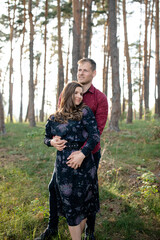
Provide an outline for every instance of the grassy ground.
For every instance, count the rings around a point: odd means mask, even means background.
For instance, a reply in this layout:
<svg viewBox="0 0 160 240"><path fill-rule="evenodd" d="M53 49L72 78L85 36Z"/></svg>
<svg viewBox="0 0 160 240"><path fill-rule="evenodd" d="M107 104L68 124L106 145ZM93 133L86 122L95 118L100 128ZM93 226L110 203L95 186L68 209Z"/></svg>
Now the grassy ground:
<svg viewBox="0 0 160 240"><path fill-rule="evenodd" d="M160 172L160 122L156 121L145 122L143 121L137 121L130 125L124 123L120 123L121 131L117 133L113 132L109 132L105 129L101 140L102 146L102 156L99 169L99 186L101 207L101 211L97 214L96 229L96 240L160 240ZM48 148L43 144L44 130L44 124L40 124L35 128L31 128L26 124L6 124L7 135L0 138L0 235L0 239L13 240L30 240L37 236L44 230L47 225L48 219L48 184L52 175L55 157L55 150L52 148ZM68 228L64 218L60 218L59 229L59 239L63 240L70 239Z"/></svg>

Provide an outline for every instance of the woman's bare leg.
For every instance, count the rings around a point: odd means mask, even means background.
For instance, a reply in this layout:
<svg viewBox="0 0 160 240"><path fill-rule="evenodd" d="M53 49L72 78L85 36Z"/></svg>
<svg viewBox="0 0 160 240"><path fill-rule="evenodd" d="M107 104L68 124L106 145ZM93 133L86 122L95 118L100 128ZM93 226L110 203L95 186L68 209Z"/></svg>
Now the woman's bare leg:
<svg viewBox="0 0 160 240"><path fill-rule="evenodd" d="M85 225L87 219L83 219L85 220L82 220L80 224L76 226L69 226L68 225L71 236L72 240L81 240L81 236L84 229Z"/></svg>
<svg viewBox="0 0 160 240"><path fill-rule="evenodd" d="M69 229L72 240L81 240L81 228L80 224L76 226L69 226Z"/></svg>
<svg viewBox="0 0 160 240"><path fill-rule="evenodd" d="M81 229L81 233L83 233L84 228L87 220L87 218L85 219L83 219L80 224Z"/></svg>

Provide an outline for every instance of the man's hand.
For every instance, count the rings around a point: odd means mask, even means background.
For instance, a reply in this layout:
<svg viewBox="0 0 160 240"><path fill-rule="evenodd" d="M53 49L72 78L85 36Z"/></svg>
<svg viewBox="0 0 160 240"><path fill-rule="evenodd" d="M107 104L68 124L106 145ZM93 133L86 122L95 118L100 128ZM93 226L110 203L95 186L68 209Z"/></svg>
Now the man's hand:
<svg viewBox="0 0 160 240"><path fill-rule="evenodd" d="M71 153L69 157L67 158L69 161L68 160L66 164L70 167L76 169L81 166L82 163L85 157L85 155L80 151L76 151L72 153Z"/></svg>
<svg viewBox="0 0 160 240"><path fill-rule="evenodd" d="M58 151L62 151L65 147L65 143L68 142L66 140L62 140L60 136L54 136L52 140L50 141L51 145L51 146L55 147Z"/></svg>

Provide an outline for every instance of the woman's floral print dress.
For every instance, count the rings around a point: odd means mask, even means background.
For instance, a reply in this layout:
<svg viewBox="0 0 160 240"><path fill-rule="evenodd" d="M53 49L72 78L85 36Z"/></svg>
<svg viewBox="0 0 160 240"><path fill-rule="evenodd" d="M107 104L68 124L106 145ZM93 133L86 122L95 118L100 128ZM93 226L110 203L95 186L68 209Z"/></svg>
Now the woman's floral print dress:
<svg viewBox="0 0 160 240"><path fill-rule="evenodd" d="M66 140L73 145L72 143L77 143L83 146L81 150L86 157L83 161L82 165L78 169L74 169L70 167L66 164L68 156L74 151L77 151L77 149L67 147L62 151L57 151L57 155L55 165L56 180L55 185L56 190L57 194L58 214L66 217L69 226L76 226L84 219L89 215L96 213L99 209L99 204L98 183L96 166L94 162L93 156L91 152L100 140L99 132L98 130L96 121L93 113L89 107L85 107L83 110L83 116L81 121L69 120L68 123L59 123L53 120L55 119L53 115L50 120L48 120L46 125L45 144L50 146L50 140L53 136L57 135Z"/></svg>

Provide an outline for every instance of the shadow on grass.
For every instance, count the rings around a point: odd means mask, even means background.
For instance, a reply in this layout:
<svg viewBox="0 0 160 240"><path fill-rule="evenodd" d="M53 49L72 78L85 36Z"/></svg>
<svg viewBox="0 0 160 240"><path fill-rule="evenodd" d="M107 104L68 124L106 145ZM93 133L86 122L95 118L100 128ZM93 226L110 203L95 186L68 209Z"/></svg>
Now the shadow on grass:
<svg viewBox="0 0 160 240"><path fill-rule="evenodd" d="M148 216L147 220L146 219L141 212L141 209L133 207L127 202L124 199L113 193L109 190L109 186L101 186L100 189L101 207L101 211L97 214L96 229L96 239L99 240L160 240L160 227L156 227L150 220Z"/></svg>

